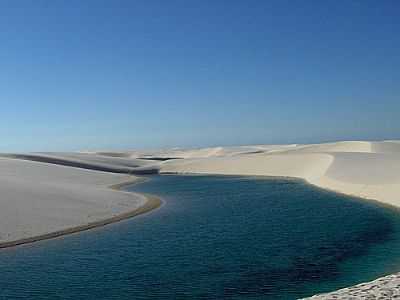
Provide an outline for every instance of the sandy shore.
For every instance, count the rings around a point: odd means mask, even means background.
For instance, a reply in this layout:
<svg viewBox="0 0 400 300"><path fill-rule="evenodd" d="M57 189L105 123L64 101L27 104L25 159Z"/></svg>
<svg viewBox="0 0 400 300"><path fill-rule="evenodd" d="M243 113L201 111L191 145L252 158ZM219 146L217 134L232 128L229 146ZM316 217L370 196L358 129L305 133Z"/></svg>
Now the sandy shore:
<svg viewBox="0 0 400 300"><path fill-rule="evenodd" d="M128 175L115 174L23 160L1 158L0 166L0 248L8 247L61 236L96 227L102 226L144 213L160 206L161 202L158 198L120 190L124 185L140 182L140 178Z"/></svg>
<svg viewBox="0 0 400 300"><path fill-rule="evenodd" d="M55 238L70 234L76 233L98 227L100 227L117 222L142 214L146 213L152 210L157 208L161 205L162 201L158 198L153 196L146 196L147 200L145 204L134 210L129 212L119 214L119 215L110 218L92 222L87 224L73 227L40 235L13 241L0 243L0 248L14 247L15 246Z"/></svg>
<svg viewBox="0 0 400 300"><path fill-rule="evenodd" d="M355 286L338 290L333 292L314 296L303 299L316 300L350 299L376 299L383 300L396 299L400 299L400 273L397 273L380 278L370 282L364 283L359 284Z"/></svg>

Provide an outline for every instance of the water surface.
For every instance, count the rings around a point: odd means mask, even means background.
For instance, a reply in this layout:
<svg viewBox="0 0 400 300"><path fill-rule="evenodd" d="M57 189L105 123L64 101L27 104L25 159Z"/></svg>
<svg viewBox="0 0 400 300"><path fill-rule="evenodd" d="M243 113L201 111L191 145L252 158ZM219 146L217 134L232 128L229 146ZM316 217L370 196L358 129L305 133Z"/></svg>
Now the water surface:
<svg viewBox="0 0 400 300"><path fill-rule="evenodd" d="M400 249L400 219L397 211L370 202L325 191L308 185L301 181L233 176L153 176L151 180L127 189L159 195L166 201L161 208L148 214L102 228L62 238L0 251L0 299L61 299L293 299L335 289L371 279L400 269L400 259L396 257Z"/></svg>

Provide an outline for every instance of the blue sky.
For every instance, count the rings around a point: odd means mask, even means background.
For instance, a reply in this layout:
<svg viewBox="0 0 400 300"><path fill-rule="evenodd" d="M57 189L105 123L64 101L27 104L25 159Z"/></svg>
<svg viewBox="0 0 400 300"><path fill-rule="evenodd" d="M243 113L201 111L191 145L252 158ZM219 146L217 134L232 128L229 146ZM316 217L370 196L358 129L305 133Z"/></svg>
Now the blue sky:
<svg viewBox="0 0 400 300"><path fill-rule="evenodd" d="M396 1L159 1L16 1L0 1L0 151L57 151L62 150L148 148L183 146L187 147L268 143L302 143L349 139L400 139L400 2Z"/></svg>

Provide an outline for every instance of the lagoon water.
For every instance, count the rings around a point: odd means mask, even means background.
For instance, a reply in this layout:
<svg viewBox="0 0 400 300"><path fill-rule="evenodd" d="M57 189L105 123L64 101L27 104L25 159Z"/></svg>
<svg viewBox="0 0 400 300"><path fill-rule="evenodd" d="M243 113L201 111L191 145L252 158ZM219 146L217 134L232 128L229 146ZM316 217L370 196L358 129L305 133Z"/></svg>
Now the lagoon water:
<svg viewBox="0 0 400 300"><path fill-rule="evenodd" d="M398 211L370 202L325 191L296 180L271 179L259 177L219 176L153 176L150 181L127 188L129 190L159 195L165 202L161 208L148 214L98 229L56 239L0 251L0 299L293 299L336 289L372 279L400 269L400 215Z"/></svg>

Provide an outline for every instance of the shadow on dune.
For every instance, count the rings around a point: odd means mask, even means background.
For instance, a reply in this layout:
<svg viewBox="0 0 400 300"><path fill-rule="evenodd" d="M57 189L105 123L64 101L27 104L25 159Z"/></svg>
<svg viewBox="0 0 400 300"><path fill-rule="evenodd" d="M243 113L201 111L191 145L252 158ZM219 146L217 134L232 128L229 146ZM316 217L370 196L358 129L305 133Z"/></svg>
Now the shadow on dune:
<svg viewBox="0 0 400 300"><path fill-rule="evenodd" d="M82 161L78 161L60 158L30 154L0 154L1 157L16 159L32 161L59 165L79 168L91 170L107 172L125 174L133 174L137 175L152 174L156 174L160 171L155 167L145 167L137 165L136 167L123 167L101 164L89 163Z"/></svg>

